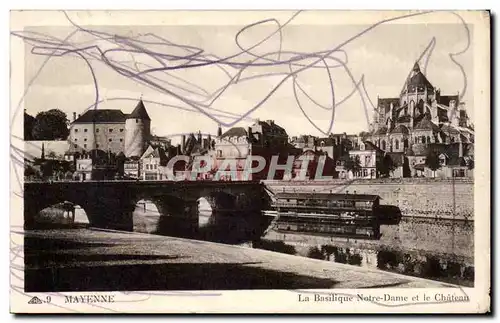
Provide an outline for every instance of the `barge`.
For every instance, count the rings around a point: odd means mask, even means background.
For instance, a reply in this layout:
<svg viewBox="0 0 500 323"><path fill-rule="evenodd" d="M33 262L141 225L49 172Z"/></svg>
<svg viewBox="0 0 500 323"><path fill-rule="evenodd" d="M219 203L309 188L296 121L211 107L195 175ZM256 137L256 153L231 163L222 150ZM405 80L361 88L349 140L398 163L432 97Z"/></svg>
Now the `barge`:
<svg viewBox="0 0 500 323"><path fill-rule="evenodd" d="M380 199L379 195L355 194L311 193L288 193L284 192L275 194L275 201L272 206L275 217L275 223L274 230L278 232L287 233L291 233L295 232L339 236L374 239L380 238L380 226L379 215Z"/></svg>

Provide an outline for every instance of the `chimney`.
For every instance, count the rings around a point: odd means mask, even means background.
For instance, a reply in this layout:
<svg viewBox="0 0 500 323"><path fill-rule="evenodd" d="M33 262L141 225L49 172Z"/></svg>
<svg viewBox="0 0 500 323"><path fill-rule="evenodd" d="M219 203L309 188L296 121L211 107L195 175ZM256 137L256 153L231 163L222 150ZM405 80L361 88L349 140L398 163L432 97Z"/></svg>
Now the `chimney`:
<svg viewBox="0 0 500 323"><path fill-rule="evenodd" d="M76 112L73 112L73 123L76 119Z"/></svg>
<svg viewBox="0 0 500 323"><path fill-rule="evenodd" d="M222 129L220 123L218 126L217 136L220 137L222 136Z"/></svg>
<svg viewBox="0 0 500 323"><path fill-rule="evenodd" d="M209 134L207 140L207 148L209 149L213 148L211 147L212 143L211 134Z"/></svg>
<svg viewBox="0 0 500 323"><path fill-rule="evenodd" d="M198 144L202 145L202 135L200 130L198 133L197 140Z"/></svg>
<svg viewBox="0 0 500 323"><path fill-rule="evenodd" d="M186 135L182 135L181 144L181 153L184 153L186 148Z"/></svg>
<svg viewBox="0 0 500 323"><path fill-rule="evenodd" d="M462 158L463 156L463 144L461 138L461 134L459 134L459 157Z"/></svg>
<svg viewBox="0 0 500 323"><path fill-rule="evenodd" d="M78 114L78 118L80 118L80 116L82 115Z"/></svg>
<svg viewBox="0 0 500 323"><path fill-rule="evenodd" d="M251 126L249 126L247 131L248 133L249 142L251 142L253 139L252 130Z"/></svg>
<svg viewBox="0 0 500 323"><path fill-rule="evenodd" d="M179 143L177 146L177 155L181 155L181 146Z"/></svg>

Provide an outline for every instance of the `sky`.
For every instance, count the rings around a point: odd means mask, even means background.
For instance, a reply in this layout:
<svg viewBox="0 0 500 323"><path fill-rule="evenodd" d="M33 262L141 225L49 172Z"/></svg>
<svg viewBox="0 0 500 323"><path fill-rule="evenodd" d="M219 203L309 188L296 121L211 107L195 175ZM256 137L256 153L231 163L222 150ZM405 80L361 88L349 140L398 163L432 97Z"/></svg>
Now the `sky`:
<svg viewBox="0 0 500 323"><path fill-rule="evenodd" d="M474 114L472 91L474 85L472 47L455 58L466 74L466 81L460 68L451 60L449 54L463 51L467 45L466 27L457 19L457 24L396 24L381 25L342 46L343 52L336 51L323 61L310 54L330 51L371 25L285 25L281 31L281 41L275 24L258 25L244 30L245 25L218 25L92 26L88 31L76 30L74 26L40 26L25 28L23 35L33 38L26 41L25 72L25 85L32 81L24 99L24 106L28 114L35 115L40 111L56 108L63 110L71 120L73 112L80 114L92 107L96 100L96 83L98 88L99 109L120 109L125 113L131 113L141 96L152 120L152 133L161 136L173 136L173 142L178 141L177 134L195 132L216 134L218 124L222 123L224 131L233 126L247 127L256 120L273 120L284 128L290 136L305 134L322 136L328 133L358 133L366 130L373 115L372 103L376 105L377 97L397 97L414 63L426 52L420 63L429 81L445 95L461 93L471 119ZM56 45L55 39L62 40L72 33L64 48L88 48L84 51L46 58ZM355 89L355 83L364 80L365 89L345 100ZM104 54L109 63L122 69L114 69L104 62L99 51L93 45L102 51L111 50ZM53 38L53 44L41 44L39 40ZM434 44L431 54L425 51L430 43ZM236 34L239 46L250 50L243 54L236 42ZM223 57L227 58L221 65L213 62ZM274 62L284 62L295 58L293 65ZM103 32L115 37L106 40ZM141 74L130 78L130 71ZM156 71L143 71L157 67ZM301 70L293 76L289 73ZM216 92L226 87L223 93ZM165 67L172 70L158 70Z"/></svg>

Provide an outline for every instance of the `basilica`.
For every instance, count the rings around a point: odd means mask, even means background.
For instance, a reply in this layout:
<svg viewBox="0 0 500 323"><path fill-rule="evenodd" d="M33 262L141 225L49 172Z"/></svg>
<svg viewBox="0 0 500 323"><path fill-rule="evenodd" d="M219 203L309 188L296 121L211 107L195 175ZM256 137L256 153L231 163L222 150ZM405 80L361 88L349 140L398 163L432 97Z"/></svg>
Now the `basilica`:
<svg viewBox="0 0 500 323"><path fill-rule="evenodd" d="M363 141L370 142L381 155L389 155L400 171L393 172L393 176L400 177L428 176L431 172L427 169L425 161L427 156L432 152L439 156L443 174L439 175L444 177L459 176L469 176L474 152L474 129L469 119L465 103L460 101L460 94L448 95L442 95L440 90L433 85L422 72L418 63L415 63L398 97L390 98L378 98L373 120L368 133L364 133Z"/></svg>
<svg viewBox="0 0 500 323"><path fill-rule="evenodd" d="M416 62L399 96L395 98L379 98L370 131L370 141L376 144L381 150L389 152L401 152L410 153L416 150L420 150L429 144L434 143L450 144L455 142L468 143L474 143L474 131L467 114L465 103L461 102L458 94L452 95L441 95L440 90L433 86L422 72Z"/></svg>

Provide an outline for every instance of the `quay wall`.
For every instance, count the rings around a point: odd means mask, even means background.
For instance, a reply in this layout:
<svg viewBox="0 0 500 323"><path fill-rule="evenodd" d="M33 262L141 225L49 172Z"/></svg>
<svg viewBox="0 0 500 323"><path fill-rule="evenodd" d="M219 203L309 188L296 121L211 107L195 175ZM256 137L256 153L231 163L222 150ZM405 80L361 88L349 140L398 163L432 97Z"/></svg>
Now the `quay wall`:
<svg viewBox="0 0 500 323"><path fill-rule="evenodd" d="M474 184L472 179L440 179L418 178L401 179L344 180L316 181L265 181L266 186L273 192L323 192L342 193L375 194L381 196L381 204L399 206L403 217L424 217L474 220Z"/></svg>

